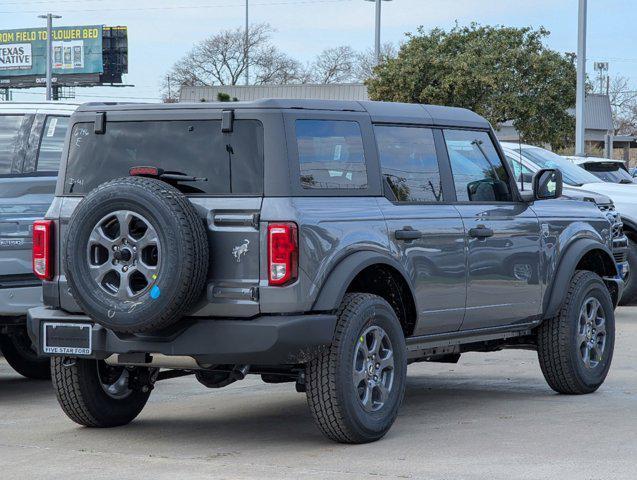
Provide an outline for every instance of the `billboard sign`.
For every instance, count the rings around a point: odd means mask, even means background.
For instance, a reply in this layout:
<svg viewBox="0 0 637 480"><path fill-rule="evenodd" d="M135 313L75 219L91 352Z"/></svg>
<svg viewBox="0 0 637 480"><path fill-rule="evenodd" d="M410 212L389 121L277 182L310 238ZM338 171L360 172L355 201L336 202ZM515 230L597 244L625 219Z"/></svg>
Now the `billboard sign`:
<svg viewBox="0 0 637 480"><path fill-rule="evenodd" d="M52 43L53 51L53 75L80 74L101 74L103 70L103 54L102 47L103 27L99 25L77 26L54 27ZM0 78L32 76L40 76L46 74L46 56L47 34L46 28L0 30Z"/></svg>

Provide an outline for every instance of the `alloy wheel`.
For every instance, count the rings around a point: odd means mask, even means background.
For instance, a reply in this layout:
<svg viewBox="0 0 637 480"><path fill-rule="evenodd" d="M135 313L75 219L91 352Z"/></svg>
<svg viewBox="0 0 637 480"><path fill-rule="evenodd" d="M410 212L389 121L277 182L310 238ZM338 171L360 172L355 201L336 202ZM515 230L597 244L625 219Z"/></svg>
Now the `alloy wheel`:
<svg viewBox="0 0 637 480"><path fill-rule="evenodd" d="M102 218L91 231L87 247L87 258L90 275L99 287L108 294L121 300L134 300L148 291L156 280L161 256L161 248L158 234L155 228L143 215L127 210L118 210Z"/></svg>
<svg viewBox="0 0 637 480"><path fill-rule="evenodd" d="M366 411L371 412L380 410L388 400L394 384L394 358L392 345L389 337L383 328L379 326L371 326L360 335L356 343L353 365L353 381L360 403Z"/></svg>
<svg viewBox="0 0 637 480"><path fill-rule="evenodd" d="M600 302L594 297L589 297L585 301L580 309L577 340L581 359L586 368L593 368L597 367L603 358L606 342L606 320L604 311Z"/></svg>

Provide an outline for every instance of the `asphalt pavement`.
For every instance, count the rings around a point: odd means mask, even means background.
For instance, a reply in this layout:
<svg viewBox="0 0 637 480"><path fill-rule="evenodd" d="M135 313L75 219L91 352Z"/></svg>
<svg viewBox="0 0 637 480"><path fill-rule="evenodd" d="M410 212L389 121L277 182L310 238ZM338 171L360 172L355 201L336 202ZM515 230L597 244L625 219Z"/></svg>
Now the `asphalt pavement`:
<svg viewBox="0 0 637 480"><path fill-rule="evenodd" d="M405 404L392 430L383 440L369 445L347 446L328 442L314 426L303 394L296 393L293 384L267 385L254 376L220 390L208 390L189 377L158 382L147 406L135 422L125 427L101 430L82 428L69 421L59 408L49 382L23 380L0 359L0 478L13 479L230 479L568 479L637 479L637 308L619 308L615 357L607 383L595 394L575 397L557 395L548 388L541 374L535 352L511 350L489 354L464 354L457 365L424 363L410 366Z"/></svg>

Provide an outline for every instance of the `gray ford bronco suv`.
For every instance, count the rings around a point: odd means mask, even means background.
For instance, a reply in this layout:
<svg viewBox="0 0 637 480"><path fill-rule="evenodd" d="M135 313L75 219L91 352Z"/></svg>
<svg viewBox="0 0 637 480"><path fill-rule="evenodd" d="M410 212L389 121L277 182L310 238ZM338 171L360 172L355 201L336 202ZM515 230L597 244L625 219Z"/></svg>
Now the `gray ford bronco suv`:
<svg viewBox="0 0 637 480"><path fill-rule="evenodd" d="M129 424L142 410L156 381L192 373L206 387L219 388L255 373L268 383L295 382L298 392L305 392L314 421L326 436L339 442L360 443L380 439L393 424L404 396L407 364L414 362L457 362L463 352L520 348L536 350L548 385L561 394L585 394L599 389L609 371L614 347L614 309L623 286L613 258L611 222L593 203L559 199L563 180L557 170L542 170L534 176L532 188L520 192L488 121L467 110L434 106L347 101L265 100L250 103L146 105L100 104L81 106L72 117L54 200L45 220L34 224L34 270L43 281L45 306L29 310L28 330L40 354L52 356L53 383L63 410L73 421L92 428Z"/></svg>

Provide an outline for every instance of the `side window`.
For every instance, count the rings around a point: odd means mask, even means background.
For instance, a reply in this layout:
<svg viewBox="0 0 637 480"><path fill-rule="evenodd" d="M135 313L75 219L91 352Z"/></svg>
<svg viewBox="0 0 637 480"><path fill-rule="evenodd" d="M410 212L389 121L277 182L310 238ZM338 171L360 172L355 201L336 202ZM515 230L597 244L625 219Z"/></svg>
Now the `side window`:
<svg viewBox="0 0 637 480"><path fill-rule="evenodd" d="M511 201L512 197L509 185L507 172L497 152L489 135L485 132L462 130L452 130L448 129L443 131L453 173L457 199L459 201L487 202L494 201Z"/></svg>
<svg viewBox="0 0 637 480"><path fill-rule="evenodd" d="M22 115L2 115L0 118L0 175L5 175L13 173L12 168L15 156L19 146L20 130L25 117Z"/></svg>
<svg viewBox="0 0 637 480"><path fill-rule="evenodd" d="M442 201L442 190L438 163L432 130L427 128L391 126L375 126L374 130L379 152L381 168L385 188L389 188L398 202L435 202Z"/></svg>
<svg viewBox="0 0 637 480"><path fill-rule="evenodd" d="M300 171L300 179L302 187L308 189L365 189L368 184L361 130L359 124L353 121L311 120L296 120L295 125Z"/></svg>
<svg viewBox="0 0 637 480"><path fill-rule="evenodd" d="M37 171L42 172L54 172L58 171L61 156L69 120L69 117L48 116L45 123L37 159Z"/></svg>

